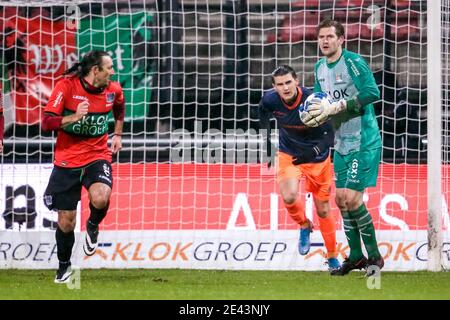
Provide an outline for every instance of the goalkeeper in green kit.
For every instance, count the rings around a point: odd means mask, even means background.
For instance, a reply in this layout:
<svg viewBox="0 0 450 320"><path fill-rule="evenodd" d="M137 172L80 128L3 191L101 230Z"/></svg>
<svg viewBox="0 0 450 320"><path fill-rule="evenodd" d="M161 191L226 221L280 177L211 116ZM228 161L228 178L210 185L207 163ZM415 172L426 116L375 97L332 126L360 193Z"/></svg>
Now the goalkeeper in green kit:
<svg viewBox="0 0 450 320"><path fill-rule="evenodd" d="M332 275L345 275L355 269L367 269L367 276L372 275L384 266L384 261L379 251L372 218L363 201L363 195L365 188L376 185L382 145L381 138L372 103L380 98L380 94L373 75L368 65L360 55L342 48L344 40L344 28L339 22L331 20L324 20L317 26L319 46L324 57L315 64L315 92L325 92L330 96L331 102L326 99L313 103L303 121L307 126L316 126L330 119L335 127L334 166L336 189L336 203L339 208L343 219L344 229L350 249L350 254L339 269L333 270ZM363 253L361 243L361 237L367 252L368 258Z"/></svg>

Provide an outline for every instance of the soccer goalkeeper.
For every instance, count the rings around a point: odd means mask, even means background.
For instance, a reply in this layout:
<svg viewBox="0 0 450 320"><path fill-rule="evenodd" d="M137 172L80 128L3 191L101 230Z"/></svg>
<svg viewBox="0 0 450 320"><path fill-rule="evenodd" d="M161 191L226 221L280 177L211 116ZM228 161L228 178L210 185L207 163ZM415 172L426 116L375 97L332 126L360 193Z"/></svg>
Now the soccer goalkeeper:
<svg viewBox="0 0 450 320"><path fill-rule="evenodd" d="M372 218L363 202L363 195L365 188L376 185L378 170L381 154L381 138L372 103L380 98L380 94L370 68L361 56L341 48L344 41L344 28L339 22L331 20L325 20L318 25L318 38L320 50L325 57L318 61L315 66L315 82L314 91L326 92L334 99L333 103L323 103L317 106L317 116L313 119L304 119L307 125L312 125L326 121L332 116L335 129L335 142L334 165L336 189L336 202L339 208L343 219L344 229L350 248L350 254L339 269L332 271L331 275L344 275L355 269L362 269L373 265L380 269L385 265L378 248ZM364 243L368 255L368 259L364 256L361 246L361 237ZM373 272L375 268L367 268L368 272ZM311 114L316 107L309 108Z"/></svg>
<svg viewBox="0 0 450 320"><path fill-rule="evenodd" d="M303 177L306 181L306 190L312 192L317 214L319 218L319 225L327 250L328 267L330 271L339 269L340 264L337 258L336 243L335 218L330 212L329 202L331 181L332 177L331 172L330 147L333 143L333 132L330 124L326 123L316 128L309 128L300 121L299 114L299 108L312 92L308 89L300 86L295 72L290 66L282 65L274 70L272 77L273 89L265 93L259 104L260 127L266 130L268 139L270 136L270 117L275 117L280 128L279 143L279 151L277 155L277 180L285 206L290 216L300 226L299 241L299 254L306 255L310 249L310 235L313 225L311 221L306 218L304 205L302 199L298 196L299 182ZM272 147L268 142L268 151Z"/></svg>

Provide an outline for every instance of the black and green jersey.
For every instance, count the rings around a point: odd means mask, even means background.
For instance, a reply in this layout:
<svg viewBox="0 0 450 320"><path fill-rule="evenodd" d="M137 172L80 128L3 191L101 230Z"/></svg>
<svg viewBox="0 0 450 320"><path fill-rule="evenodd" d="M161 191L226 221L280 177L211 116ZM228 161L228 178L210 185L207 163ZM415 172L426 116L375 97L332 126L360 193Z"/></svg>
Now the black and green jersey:
<svg viewBox="0 0 450 320"><path fill-rule="evenodd" d="M344 49L340 59L328 65L325 58L320 59L315 66L315 80L314 91L317 92L321 91L329 94L333 101L338 101L342 99L347 100L347 110L338 114L333 117L333 124L335 128L335 150L343 155L356 151L375 149L381 147L381 137L374 111L373 102L380 98L380 93L376 84L373 74L365 60L360 55Z"/></svg>

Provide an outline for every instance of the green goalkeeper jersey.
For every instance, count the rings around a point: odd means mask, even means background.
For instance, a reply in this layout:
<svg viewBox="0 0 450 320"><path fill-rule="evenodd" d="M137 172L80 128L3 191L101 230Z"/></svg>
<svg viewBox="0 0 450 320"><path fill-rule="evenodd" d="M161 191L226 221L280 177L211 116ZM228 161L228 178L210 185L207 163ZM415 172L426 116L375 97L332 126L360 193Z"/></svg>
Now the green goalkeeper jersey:
<svg viewBox="0 0 450 320"><path fill-rule="evenodd" d="M352 152L381 148L381 137L374 111L373 102L379 99L380 94L373 75L368 65L361 56L353 52L344 49L341 57L335 62L328 64L325 58L320 59L315 66L315 80L314 91L317 92L321 91L329 94L333 101L338 101L342 99L347 100L347 110L333 116L333 124L335 128L335 150L344 156Z"/></svg>

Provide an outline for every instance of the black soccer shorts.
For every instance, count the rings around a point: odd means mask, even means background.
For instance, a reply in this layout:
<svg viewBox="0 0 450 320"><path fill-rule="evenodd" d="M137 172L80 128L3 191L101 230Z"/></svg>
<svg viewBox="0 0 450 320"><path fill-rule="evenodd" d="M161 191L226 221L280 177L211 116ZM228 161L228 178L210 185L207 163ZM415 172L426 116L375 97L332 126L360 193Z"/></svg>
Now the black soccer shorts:
<svg viewBox="0 0 450 320"><path fill-rule="evenodd" d="M81 198L81 189L83 185L88 190L91 185L96 182L104 183L112 188L113 184L112 169L111 164L105 160L99 160L93 162L82 168L66 168L54 166L50 177L49 182L44 194L44 202L49 210L76 210L77 205Z"/></svg>

